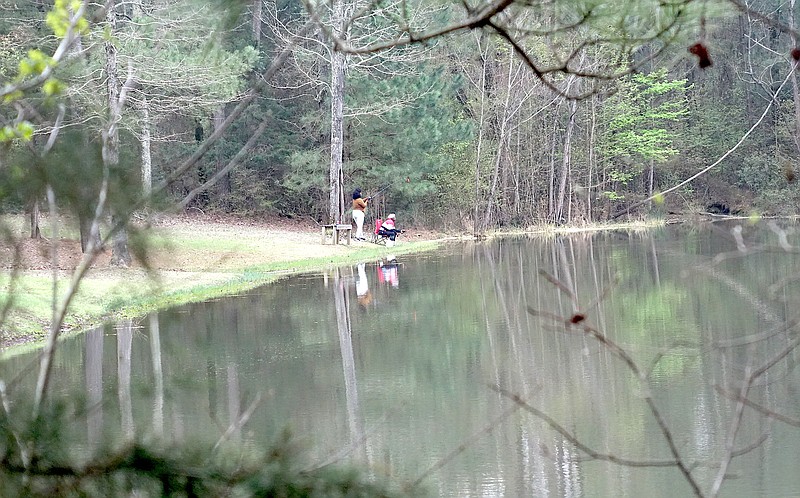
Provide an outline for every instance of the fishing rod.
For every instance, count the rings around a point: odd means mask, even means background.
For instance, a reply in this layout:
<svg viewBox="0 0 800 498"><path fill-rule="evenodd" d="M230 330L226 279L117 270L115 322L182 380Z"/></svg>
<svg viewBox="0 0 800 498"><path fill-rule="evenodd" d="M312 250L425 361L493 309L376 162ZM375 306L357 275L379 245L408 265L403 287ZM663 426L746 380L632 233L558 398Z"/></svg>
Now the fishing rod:
<svg viewBox="0 0 800 498"><path fill-rule="evenodd" d="M386 192L390 186L390 184L386 184L386 185L382 187L374 194L368 197L367 196L367 200L371 200L376 197Z"/></svg>

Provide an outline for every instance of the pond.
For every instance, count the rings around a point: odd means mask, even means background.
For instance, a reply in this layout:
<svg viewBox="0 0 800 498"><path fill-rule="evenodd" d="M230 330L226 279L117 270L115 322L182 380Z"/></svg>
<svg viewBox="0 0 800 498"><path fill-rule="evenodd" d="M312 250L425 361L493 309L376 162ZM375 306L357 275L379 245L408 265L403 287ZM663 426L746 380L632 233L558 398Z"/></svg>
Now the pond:
<svg viewBox="0 0 800 498"><path fill-rule="evenodd" d="M784 222L740 222L667 227L642 233L615 231L547 237L513 237L481 242L454 243L434 253L401 257L395 265L383 260L290 277L241 295L176 308L67 338L59 345L53 390L67 397L78 392L97 407L78 426L89 449L108 436L154 434L175 441L228 438L245 446L265 446L286 429L297 440L309 465L356 464L374 476L435 496L689 496L694 483L705 495L719 485L723 496L787 496L800 494L800 386L797 365L800 260L795 227ZM31 353L5 359L0 372L5 379L34 361ZM21 387L34 391L34 381L27 376Z"/></svg>

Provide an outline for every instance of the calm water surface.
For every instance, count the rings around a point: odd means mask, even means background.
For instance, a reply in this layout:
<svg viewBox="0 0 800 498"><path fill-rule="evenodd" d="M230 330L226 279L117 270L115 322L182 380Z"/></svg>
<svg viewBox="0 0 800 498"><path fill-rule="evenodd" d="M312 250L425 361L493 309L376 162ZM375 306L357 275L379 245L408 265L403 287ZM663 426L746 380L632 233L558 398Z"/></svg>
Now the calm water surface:
<svg viewBox="0 0 800 498"><path fill-rule="evenodd" d="M547 238L512 238L480 243L458 243L432 255L404 256L396 267L376 261L283 280L242 295L168 310L137 321L110 326L63 340L56 364L56 392L69 397L79 392L100 407L78 426L89 448L106 435L159 434L172 440L216 439L259 399L260 403L232 440L262 447L287 428L304 447L304 458L312 465L352 462L402 486L418 481L431 496L689 496L693 492L677 466L622 466L607 460L621 459L639 464L675 461L669 442L705 493L711 489L722 462L734 451L721 496L800 496L800 384L796 367L800 287L799 237L789 227L761 224L732 232L733 224L667 228L644 234L616 232ZM32 361L33 355L18 355L0 365L5 379ZM736 397L750 374L749 406L738 419ZM594 339L588 330L604 335L608 345Z"/></svg>

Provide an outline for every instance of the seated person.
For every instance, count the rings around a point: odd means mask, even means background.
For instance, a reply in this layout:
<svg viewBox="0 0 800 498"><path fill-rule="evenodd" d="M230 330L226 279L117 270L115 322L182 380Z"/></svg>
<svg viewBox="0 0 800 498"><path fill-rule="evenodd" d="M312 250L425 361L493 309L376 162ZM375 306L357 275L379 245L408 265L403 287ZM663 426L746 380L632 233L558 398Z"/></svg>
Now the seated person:
<svg viewBox="0 0 800 498"><path fill-rule="evenodd" d="M386 219L381 226L377 233L382 236L388 237L390 241L394 242L397 234L402 233L402 230L396 229L395 223L396 215L393 213L388 215Z"/></svg>

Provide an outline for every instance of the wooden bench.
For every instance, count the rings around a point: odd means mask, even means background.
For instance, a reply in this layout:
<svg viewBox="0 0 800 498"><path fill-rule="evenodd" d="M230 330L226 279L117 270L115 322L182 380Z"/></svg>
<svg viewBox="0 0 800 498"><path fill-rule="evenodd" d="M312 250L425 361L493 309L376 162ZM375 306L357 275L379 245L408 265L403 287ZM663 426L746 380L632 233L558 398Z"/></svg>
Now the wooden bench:
<svg viewBox="0 0 800 498"><path fill-rule="evenodd" d="M328 234L332 234L332 244L339 244L343 237L346 237L347 245L351 245L351 240L352 226L349 224L330 224L328 225L322 225L322 244L326 244L328 239Z"/></svg>

